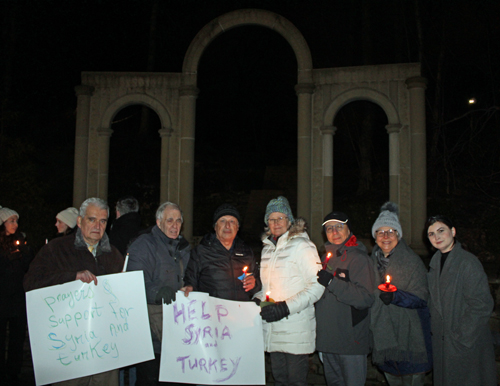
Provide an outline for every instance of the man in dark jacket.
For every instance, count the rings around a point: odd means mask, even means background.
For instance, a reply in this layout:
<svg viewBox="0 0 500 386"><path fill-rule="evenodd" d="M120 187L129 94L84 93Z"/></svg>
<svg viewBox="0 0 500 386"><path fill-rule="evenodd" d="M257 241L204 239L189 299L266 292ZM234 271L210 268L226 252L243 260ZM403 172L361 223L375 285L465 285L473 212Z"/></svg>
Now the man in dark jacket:
<svg viewBox="0 0 500 386"><path fill-rule="evenodd" d="M54 239L43 247L32 262L24 280L24 287L26 291L69 282L76 280L80 280L86 283L94 282L97 286L97 276L121 272L123 267L123 258L118 249L111 245L105 231L109 213L109 208L105 201L98 198L89 198L81 206L77 220L78 230L70 235ZM118 369L58 383L58 385L74 385L78 384L93 385L108 385L113 386L118 385Z"/></svg>
<svg viewBox="0 0 500 386"><path fill-rule="evenodd" d="M326 287L322 297L316 304L316 319L317 325L316 348L320 353L324 366L325 377L328 385L360 386L365 384L367 371L367 355L370 350L370 320L369 309L374 301L375 276L372 263L363 244L357 240L351 229L351 225L347 216L341 212L333 212L325 217L323 224L328 241L325 246L327 254L322 258L323 268L318 274L318 282Z"/></svg>
<svg viewBox="0 0 500 386"><path fill-rule="evenodd" d="M111 227L109 234L110 243L119 249L122 255L125 256L129 243L138 235L141 225L141 218L139 212L139 206L138 202L134 197L128 196L118 200L116 204L116 218Z"/></svg>
<svg viewBox="0 0 500 386"><path fill-rule="evenodd" d="M188 263L190 254L190 245L180 234L183 221L182 211L177 204L170 202L162 203L156 213L156 225L147 233L141 235L128 247L129 259L127 271L143 270L146 294L155 355L154 360L141 363L137 365L137 385L158 385L161 349L162 325L162 303L169 304L175 300L176 292L183 287L184 270Z"/></svg>
<svg viewBox="0 0 500 386"><path fill-rule="evenodd" d="M208 293L211 296L233 301L249 301L255 293L261 289L261 284L259 272L252 250L237 236L240 222L240 214L234 206L227 204L223 204L215 211L213 219L215 233L211 232L205 236L199 245L192 251L190 260L186 270L185 281L186 286L182 289L187 297L192 290ZM246 275L242 276L245 271Z"/></svg>

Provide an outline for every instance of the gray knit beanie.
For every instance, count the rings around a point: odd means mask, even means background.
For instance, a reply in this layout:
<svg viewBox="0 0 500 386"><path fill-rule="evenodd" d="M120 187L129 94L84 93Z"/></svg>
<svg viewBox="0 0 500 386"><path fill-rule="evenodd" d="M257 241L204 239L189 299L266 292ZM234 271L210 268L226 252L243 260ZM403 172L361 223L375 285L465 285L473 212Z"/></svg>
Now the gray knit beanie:
<svg viewBox="0 0 500 386"><path fill-rule="evenodd" d="M279 196L275 199L271 199L266 208L265 216L264 221L267 227L269 222L269 217L271 213L278 212L285 214L290 222L290 223L294 223L294 218L288 201L284 196Z"/></svg>
<svg viewBox="0 0 500 386"><path fill-rule="evenodd" d="M213 223L215 227L215 225L220 217L227 216L227 215L235 217L240 225L241 221L240 215L237 209L233 205L227 204L221 204L216 210L213 217Z"/></svg>
<svg viewBox="0 0 500 386"><path fill-rule="evenodd" d="M70 207L60 212L56 215L57 220L58 219L69 226L70 228L74 228L76 226L77 220L79 213L77 209L73 207Z"/></svg>
<svg viewBox="0 0 500 386"><path fill-rule="evenodd" d="M9 218L14 215L18 217L19 220L19 214L15 211L11 209L4 207L0 206L0 225L1 225Z"/></svg>
<svg viewBox="0 0 500 386"><path fill-rule="evenodd" d="M399 237L403 236L402 228L398 216L399 212L397 204L392 202L387 202L381 207L381 211L378 217L374 223L372 227L372 235L375 239L376 237L375 231L382 227L390 227L394 229L398 232Z"/></svg>

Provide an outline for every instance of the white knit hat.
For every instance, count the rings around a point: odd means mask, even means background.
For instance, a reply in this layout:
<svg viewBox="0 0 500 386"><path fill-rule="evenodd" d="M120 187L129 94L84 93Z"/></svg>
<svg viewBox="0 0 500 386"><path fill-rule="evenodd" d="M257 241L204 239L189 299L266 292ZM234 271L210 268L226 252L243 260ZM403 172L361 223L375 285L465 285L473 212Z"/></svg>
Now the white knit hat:
<svg viewBox="0 0 500 386"><path fill-rule="evenodd" d="M5 207L1 207L0 205L0 225L2 225L6 220L12 216L16 215L19 219L19 214L15 211L11 209Z"/></svg>
<svg viewBox="0 0 500 386"><path fill-rule="evenodd" d="M70 207L60 212L56 215L57 220L58 219L69 226L70 228L74 228L76 226L77 220L79 213L77 209L73 207Z"/></svg>

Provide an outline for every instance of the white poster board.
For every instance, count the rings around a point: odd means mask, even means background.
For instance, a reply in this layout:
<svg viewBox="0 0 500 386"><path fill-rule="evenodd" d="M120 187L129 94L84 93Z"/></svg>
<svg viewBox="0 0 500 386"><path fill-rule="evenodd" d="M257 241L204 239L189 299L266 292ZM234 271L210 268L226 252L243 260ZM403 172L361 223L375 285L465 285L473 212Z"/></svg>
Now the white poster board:
<svg viewBox="0 0 500 386"><path fill-rule="evenodd" d="M93 283L87 284L79 280L60 285L53 286L31 291L26 294L28 325L36 385L42 385L99 373L144 361L154 359L143 275L142 271L137 271L110 275L98 276L97 286Z"/></svg>
<svg viewBox="0 0 500 386"><path fill-rule="evenodd" d="M265 366L262 324L259 307L253 302L238 302L219 299L200 292L191 292L187 298L182 292L177 292L175 303L163 306L163 330L161 364L159 381L209 385L213 384L246 385L265 384Z"/></svg>

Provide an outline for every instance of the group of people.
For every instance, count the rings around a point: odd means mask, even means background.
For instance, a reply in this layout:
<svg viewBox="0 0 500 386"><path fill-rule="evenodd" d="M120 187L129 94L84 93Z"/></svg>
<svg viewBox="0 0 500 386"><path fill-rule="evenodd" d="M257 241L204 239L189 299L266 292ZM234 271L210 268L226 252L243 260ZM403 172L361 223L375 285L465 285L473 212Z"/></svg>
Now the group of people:
<svg viewBox="0 0 500 386"><path fill-rule="evenodd" d="M304 219L294 217L287 198L280 196L267 203L264 220L263 248L259 265L252 251L238 235L242 217L233 205L223 204L214 211L213 228L194 249L181 234L183 215L180 206L169 201L161 204L156 213L156 225L141 232L137 200L129 197L116 203L116 219L107 237L106 231L110 207L100 198L88 198L79 209L69 208L57 214L57 230L64 235L47 243L35 257L18 230L19 213L7 208L0 208L0 248L2 284L5 293L22 293L23 277L25 291L77 280L97 284L97 276L122 272L125 252L129 257L127 271L143 271L155 359L137 364L136 386L158 385L162 338L162 303L170 304L181 290L187 298L192 291L200 291L219 298L238 301L253 301L261 307L265 351L270 353L272 372L276 385L307 385L310 354L318 350L327 384L348 386L365 385L367 373L367 356L371 353L373 362L384 374L389 385L424 385L425 374L433 370L434 385L497 385L492 336L487 324L494 304L482 265L475 256L465 251L456 239L456 229L448 218L441 216L430 217L425 227L430 242L436 250L428 272L420 257L405 243L396 203L384 203L371 231L375 244L370 256L354 232L354 224L344 212L335 211L325 216L322 225L327 240L322 257L309 237ZM0 361L1 369L14 380L21 366L22 351L11 349L10 343L20 339L26 328L25 299L17 295L2 298L4 312L1 318L0 343L5 347L5 330L9 323L10 334L8 356ZM61 382L57 385L118 385L118 369L82 378ZM240 278L244 266L249 274Z"/></svg>

